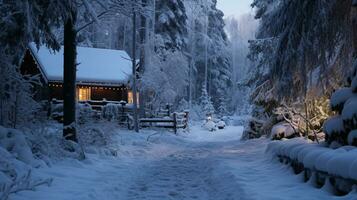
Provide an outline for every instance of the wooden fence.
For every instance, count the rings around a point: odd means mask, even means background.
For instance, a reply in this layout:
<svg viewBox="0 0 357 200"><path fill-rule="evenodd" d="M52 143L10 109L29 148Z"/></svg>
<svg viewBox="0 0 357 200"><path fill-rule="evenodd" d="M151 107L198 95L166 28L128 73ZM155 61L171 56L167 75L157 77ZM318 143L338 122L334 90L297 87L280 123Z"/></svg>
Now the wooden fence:
<svg viewBox="0 0 357 200"><path fill-rule="evenodd" d="M177 130L180 129L184 129L188 128L188 122L189 112L185 111L187 112L178 113L176 112L172 113L172 115L166 117L148 118L141 118L139 122L140 122L140 127L145 128L145 127L149 127L166 128L173 129L175 134L177 134Z"/></svg>
<svg viewBox="0 0 357 200"><path fill-rule="evenodd" d="M173 129L176 135L178 129L187 129L188 127L189 111L181 112L175 112L171 113L171 109L168 105L165 109L161 109L157 111L155 116L151 115L150 114L150 118L143 118L139 119L139 124L141 128L153 127ZM91 100L87 101L81 101L77 104L89 104L95 113L94 116L97 116L94 118L99 118L103 117L103 109L106 105L110 104L114 104L120 107L118 115L119 116L118 123L124 125L128 125L128 128L131 129L133 125L132 113L133 111L131 106L127 104L123 106L122 102L112 101L96 101ZM63 120L63 115L62 111L63 107L61 107L56 110L56 105L63 105L63 101L54 99L51 102L51 111L50 116L54 119L58 121Z"/></svg>

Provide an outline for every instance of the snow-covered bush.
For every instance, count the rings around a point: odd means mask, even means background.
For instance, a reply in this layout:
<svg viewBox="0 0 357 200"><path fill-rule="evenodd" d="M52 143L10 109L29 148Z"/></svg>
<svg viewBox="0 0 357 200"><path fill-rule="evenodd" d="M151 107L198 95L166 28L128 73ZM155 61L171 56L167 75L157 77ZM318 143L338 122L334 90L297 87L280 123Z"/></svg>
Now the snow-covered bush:
<svg viewBox="0 0 357 200"><path fill-rule="evenodd" d="M204 129L212 132L217 130L217 126L215 122L213 120L210 120L206 121L203 125L203 127Z"/></svg>
<svg viewBox="0 0 357 200"><path fill-rule="evenodd" d="M51 105L51 109L50 113L51 112L50 116L52 119L60 121L61 118L62 120L63 116L63 103L60 103L56 104L52 103Z"/></svg>
<svg viewBox="0 0 357 200"><path fill-rule="evenodd" d="M77 117L78 115L78 121L81 125L82 124L89 122L93 117L93 110L90 104L86 103L84 104L78 104L77 110L78 112Z"/></svg>
<svg viewBox="0 0 357 200"><path fill-rule="evenodd" d="M343 120L341 116L336 116L329 118L324 124L323 129L326 136L326 140L327 142L332 143L332 141L337 141L341 144L345 143L344 141L345 137L343 136L346 132Z"/></svg>
<svg viewBox="0 0 357 200"><path fill-rule="evenodd" d="M296 131L290 124L286 123L282 123L280 124L274 125L271 131L271 133L270 135L273 140L279 140L283 138L293 138L297 133Z"/></svg>
<svg viewBox="0 0 357 200"><path fill-rule="evenodd" d="M342 111L343 107L345 103L349 98L354 96L355 95L352 90L351 88L341 88L333 93L331 97L330 103L331 109L334 111L338 111L340 114Z"/></svg>
<svg viewBox="0 0 357 200"><path fill-rule="evenodd" d="M348 135L348 144L351 145L357 146L357 130L355 130L351 131Z"/></svg>
<svg viewBox="0 0 357 200"><path fill-rule="evenodd" d="M221 120L221 122L220 120L217 124L218 129L224 129L226 127L226 123L225 122Z"/></svg>
<svg viewBox="0 0 357 200"><path fill-rule="evenodd" d="M344 105L344 107L341 115L344 122L345 128L347 130L352 130L357 129L357 96L355 96L350 98L349 98Z"/></svg>
<svg viewBox="0 0 357 200"><path fill-rule="evenodd" d="M43 162L36 159L32 151L32 146L31 142L25 135L25 134L18 130L5 128L0 125L0 199L7 199L10 194L16 192L24 190L33 190L36 186L44 184L50 184L52 179L38 179L34 180L31 175L31 168L41 166Z"/></svg>
<svg viewBox="0 0 357 200"><path fill-rule="evenodd" d="M121 108L121 105L117 104L109 103L107 105L103 106L102 111L102 117L107 120L109 121L113 121L118 119L119 117L119 112Z"/></svg>
<svg viewBox="0 0 357 200"><path fill-rule="evenodd" d="M334 146L343 145L352 145L357 146L357 142L355 142L356 135L355 132L357 129L357 92L353 84L356 77L357 58L354 63L352 72L349 80L353 80L351 87L342 88L334 93L331 98L331 109L337 111L339 115L331 118L325 122L324 126L324 130L327 136L327 141L329 145L334 144Z"/></svg>

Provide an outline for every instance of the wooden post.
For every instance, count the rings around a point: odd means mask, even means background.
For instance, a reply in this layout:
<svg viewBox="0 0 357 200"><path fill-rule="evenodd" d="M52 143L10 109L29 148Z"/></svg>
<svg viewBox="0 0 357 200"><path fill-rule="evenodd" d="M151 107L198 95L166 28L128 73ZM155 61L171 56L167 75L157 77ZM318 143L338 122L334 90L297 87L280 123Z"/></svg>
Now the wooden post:
<svg viewBox="0 0 357 200"><path fill-rule="evenodd" d="M188 128L189 116L189 112L187 111L185 111L185 124L184 128L187 129Z"/></svg>
<svg viewBox="0 0 357 200"><path fill-rule="evenodd" d="M177 134L177 114L175 111L173 114L173 119L174 129L174 133Z"/></svg>

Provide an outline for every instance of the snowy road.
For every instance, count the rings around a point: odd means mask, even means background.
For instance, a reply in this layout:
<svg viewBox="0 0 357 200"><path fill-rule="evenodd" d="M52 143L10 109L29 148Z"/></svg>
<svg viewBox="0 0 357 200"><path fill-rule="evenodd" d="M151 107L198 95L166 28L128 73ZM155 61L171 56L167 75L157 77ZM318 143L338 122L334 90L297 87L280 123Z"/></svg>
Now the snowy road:
<svg viewBox="0 0 357 200"><path fill-rule="evenodd" d="M198 127L193 127L190 134L185 134L178 136L166 133L154 136L147 142L147 134L121 133L119 142L120 153L117 158L108 158L92 154L85 163L77 162L64 162L51 168L37 170L37 176L53 177L54 181L51 187L41 186L35 191L27 191L14 195L12 199L50 199L69 200L73 199L88 200L92 199L105 200L179 200L183 199L214 200L294 200L298 199L313 200L324 199L353 200L357 199L356 193L343 197L335 197L323 189L317 189L301 181L301 177L294 175L289 168L269 159L264 152L268 141L264 139L254 140L243 142L239 141L242 131L242 127L230 127L226 130L213 133L203 131Z"/></svg>

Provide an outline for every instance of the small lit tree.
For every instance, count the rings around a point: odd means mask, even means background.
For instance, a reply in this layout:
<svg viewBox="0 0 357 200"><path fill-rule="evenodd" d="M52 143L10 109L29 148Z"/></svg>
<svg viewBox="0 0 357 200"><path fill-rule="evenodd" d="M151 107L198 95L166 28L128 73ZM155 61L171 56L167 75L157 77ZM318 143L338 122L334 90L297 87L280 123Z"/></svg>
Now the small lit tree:
<svg viewBox="0 0 357 200"><path fill-rule="evenodd" d="M211 100L211 98L208 94L207 89L205 84L203 84L201 92L202 92L200 99L200 102L203 113L206 116L211 115L215 113L215 110L213 104Z"/></svg>

